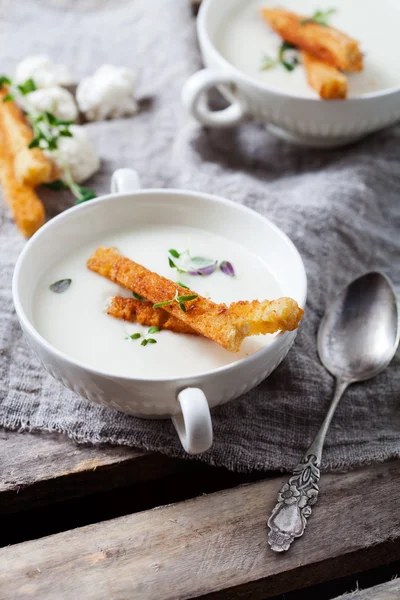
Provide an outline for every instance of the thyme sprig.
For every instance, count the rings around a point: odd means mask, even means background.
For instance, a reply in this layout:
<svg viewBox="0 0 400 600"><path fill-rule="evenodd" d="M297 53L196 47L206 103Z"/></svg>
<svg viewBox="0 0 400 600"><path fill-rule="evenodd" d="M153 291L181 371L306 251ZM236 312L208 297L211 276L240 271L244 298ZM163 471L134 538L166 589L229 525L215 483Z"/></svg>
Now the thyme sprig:
<svg viewBox="0 0 400 600"><path fill-rule="evenodd" d="M138 332L133 334L126 337L127 340L135 340L139 339L143 337L143 339L140 345L142 346L146 346L148 344L156 344L157 342L158 341L153 338L147 336L160 332L159 331L161 330L157 327L153 326L148 329L147 333L143 336Z"/></svg>
<svg viewBox="0 0 400 600"><path fill-rule="evenodd" d="M183 312L187 312L184 302L194 300L198 298L198 294L188 295L178 295L178 290L176 290L175 297L170 300L159 303L153 305L153 309L158 308L172 304L176 301Z"/></svg>
<svg viewBox="0 0 400 600"><path fill-rule="evenodd" d="M329 25L329 18L338 11L333 8L325 11L321 10L316 10L312 17L301 20L300 23L302 25L312 23L318 24L325 27Z"/></svg>
<svg viewBox="0 0 400 600"><path fill-rule="evenodd" d="M21 84L15 85L9 77L2 75L0 78L0 90L4 85L8 85L8 93L3 97L3 102L24 98L22 102L27 118L32 127L34 136L28 146L29 149L38 148L47 151L52 152L58 160L63 172L63 178L46 185L53 189L69 189L76 198L76 205L96 197L96 193L91 189L77 184L73 179L68 163L59 148L59 140L63 137L73 137L70 127L75 122L59 119L52 112L48 111L38 112L30 105L28 95L37 89L34 80L30 78Z"/></svg>
<svg viewBox="0 0 400 600"><path fill-rule="evenodd" d="M260 69L261 71L268 70L278 65L282 65L286 70L290 72L294 70L299 63L297 56L292 56L288 57L286 53L289 50L295 50L296 46L288 42L284 41L280 45L277 58L273 58L266 55L262 58L262 63Z"/></svg>

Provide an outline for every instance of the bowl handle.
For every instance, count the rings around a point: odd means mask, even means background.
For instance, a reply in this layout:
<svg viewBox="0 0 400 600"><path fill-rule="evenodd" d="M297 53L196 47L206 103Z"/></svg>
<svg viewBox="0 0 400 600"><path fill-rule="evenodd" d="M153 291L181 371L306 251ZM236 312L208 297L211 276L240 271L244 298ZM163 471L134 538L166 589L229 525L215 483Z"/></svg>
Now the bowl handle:
<svg viewBox="0 0 400 600"><path fill-rule="evenodd" d="M111 181L111 193L127 193L136 191L141 189L140 179L136 171L132 169L126 168L122 168L117 170L112 174Z"/></svg>
<svg viewBox="0 0 400 600"><path fill-rule="evenodd" d="M212 446L213 435L211 417L208 403L205 395L202 390L195 388L187 388L178 393L178 400L181 408L182 414L173 416L172 420L183 447L189 454L198 454L204 452Z"/></svg>
<svg viewBox="0 0 400 600"><path fill-rule="evenodd" d="M222 128L227 127L231 127L240 123L246 118L245 106L241 100L237 97L226 109L217 111L211 111L207 105L204 94L210 89L216 86L225 85L236 88L236 84L231 77L221 72L210 69L204 69L199 71L190 77L185 84L182 91L182 102L187 111L198 121L203 125Z"/></svg>

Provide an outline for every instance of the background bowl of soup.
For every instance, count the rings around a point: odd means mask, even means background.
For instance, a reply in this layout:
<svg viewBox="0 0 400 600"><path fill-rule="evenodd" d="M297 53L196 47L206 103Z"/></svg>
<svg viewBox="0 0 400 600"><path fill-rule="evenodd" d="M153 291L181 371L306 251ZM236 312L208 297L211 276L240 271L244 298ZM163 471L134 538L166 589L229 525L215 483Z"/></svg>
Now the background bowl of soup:
<svg viewBox="0 0 400 600"><path fill-rule="evenodd" d="M49 373L68 388L94 402L143 418L172 418L184 448L192 454L207 450L212 442L211 408L237 397L259 384L280 364L294 342L296 331L246 338L239 353L231 353L204 337L162 331L152 336L158 342L143 346L139 340L130 338L135 331L146 337L147 328L105 315L106 304L113 295L132 297L132 293L86 268L86 260L99 245L114 246L131 259L173 280L179 275L168 262L168 249L174 248L233 262L237 276L232 279L219 270L206 278L179 274L180 279L200 294L221 302L291 296L303 307L306 299L306 276L302 259L293 244L278 227L252 210L219 197L185 190L137 189L137 176L128 170L120 170L113 175L113 193L69 209L47 223L27 243L18 260L13 277L13 298L17 314L26 339ZM70 287L64 293L54 293L50 288L53 282L71 278Z"/></svg>
<svg viewBox="0 0 400 600"><path fill-rule="evenodd" d="M382 0L377 7L375 0L335 0L320 0L316 6L314 0L286 0L282 3L271 0L204 0L198 16L197 32L205 68L191 76L184 86L182 100L185 107L202 125L213 127L231 127L251 118L265 122L273 133L295 143L319 147L343 145L400 120L400 72L398 68L398 54L394 49L393 42L397 37L398 24L400 20L400 3L396 0ZM349 93L347 99L324 101L308 86L302 65L290 72L280 66L262 71L263 55L275 56L281 40L265 23L260 16L260 7L272 8L278 6L305 15L312 15L317 8L323 10L335 8L331 24L359 40L364 54L364 68L362 72L348 75ZM206 91L218 87L230 104L225 110L213 111L209 109L205 100Z"/></svg>

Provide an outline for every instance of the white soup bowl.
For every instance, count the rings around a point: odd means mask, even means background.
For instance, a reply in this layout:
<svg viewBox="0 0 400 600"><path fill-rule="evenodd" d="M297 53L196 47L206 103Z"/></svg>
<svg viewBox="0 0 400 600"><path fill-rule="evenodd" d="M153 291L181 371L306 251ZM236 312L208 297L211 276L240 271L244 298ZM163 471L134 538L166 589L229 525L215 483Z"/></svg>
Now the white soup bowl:
<svg viewBox="0 0 400 600"><path fill-rule="evenodd" d="M342 100L324 101L318 98L297 96L296 93L285 93L252 78L225 59L216 47L216 35L232 10L247 0L203 0L197 20L197 32L205 69L197 72L188 79L182 91L182 102L190 114L200 123L209 127L231 127L253 118L266 123L272 133L294 143L315 147L331 147L343 145L397 122L400 118L400 86L381 90ZM215 111L210 110L205 101L205 93L216 86L230 103L229 107L223 110ZM374 27L373 18L370 26Z"/></svg>
<svg viewBox="0 0 400 600"><path fill-rule="evenodd" d="M47 223L28 241L17 262L13 280L13 295L16 311L26 339L49 373L66 387L96 403L144 418L172 418L183 446L189 454L206 451L212 445L212 427L209 409L238 397L257 385L277 367L286 355L295 339L296 331L279 333L270 344L248 357L226 366L191 376L168 378L144 378L119 376L89 367L60 351L43 338L36 329L33 318L33 302L34 292L43 274L55 263L67 255L72 244L75 249L92 239L97 240L113 231L150 224L171 224L195 227L218 234L243 245L273 267L284 295L291 296L303 307L306 299L306 276L302 259L293 244L280 229L254 211L219 197L192 191L155 189L139 190L137 174L127 169L122 169L113 174L112 193L69 209Z"/></svg>

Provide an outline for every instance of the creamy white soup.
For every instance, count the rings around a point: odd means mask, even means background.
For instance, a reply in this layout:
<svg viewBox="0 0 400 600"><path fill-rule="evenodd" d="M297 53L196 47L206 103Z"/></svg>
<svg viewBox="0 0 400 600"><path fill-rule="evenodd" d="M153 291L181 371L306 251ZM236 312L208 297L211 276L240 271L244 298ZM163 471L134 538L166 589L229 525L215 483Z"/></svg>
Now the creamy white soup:
<svg viewBox="0 0 400 600"><path fill-rule="evenodd" d="M161 331L150 336L158 342L144 346L140 344L149 329L136 323L129 323L105 314L105 308L110 298L116 295L132 297L131 292L86 269L86 260L99 245L115 247L124 255L169 279L180 281L201 295L212 298L216 303L258 299L274 299L283 295L278 281L266 264L239 244L202 230L175 226L150 226L106 236L71 252L43 275L35 292L33 318L35 326L40 334L57 349L88 366L117 375L146 378L174 377L194 374L230 364L255 352L273 340L273 335L252 337L245 340L239 353L233 354L209 340L198 336L177 334L169 331ZM209 276L197 276L181 274L169 266L168 251L171 247L181 253L188 249L192 256L200 256L215 260L232 262L236 277L229 277L218 269ZM48 286L62 279L72 279L69 288L62 293L53 293ZM137 340L125 339L136 332L143 336Z"/></svg>
<svg viewBox="0 0 400 600"><path fill-rule="evenodd" d="M355 96L400 85L399 52L397 41L400 22L400 0L394 0L347 0L284 0L279 2L264 0L247 0L236 5L220 27L214 41L221 54L236 67L254 79L278 90L308 97L318 97L317 93L308 86L303 67L300 65L291 72L286 71L281 64L268 70L261 70L263 56L276 57L282 40L262 19L259 13L260 7L280 7L306 16L313 15L316 10L337 9L329 20L330 24L360 41L360 46L364 54L364 71L348 75L348 97Z"/></svg>

